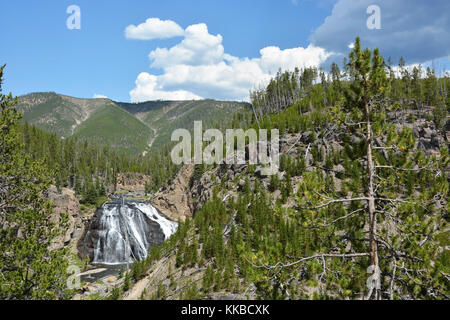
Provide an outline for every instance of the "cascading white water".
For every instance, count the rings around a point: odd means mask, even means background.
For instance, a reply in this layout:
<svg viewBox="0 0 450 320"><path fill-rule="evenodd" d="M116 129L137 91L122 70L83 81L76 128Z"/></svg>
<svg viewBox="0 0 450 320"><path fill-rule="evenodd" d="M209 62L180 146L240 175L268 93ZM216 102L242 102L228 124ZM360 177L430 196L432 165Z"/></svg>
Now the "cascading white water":
<svg viewBox="0 0 450 320"><path fill-rule="evenodd" d="M179 224L175 222L167 219L164 216L160 215L156 208L150 205L142 203L137 203L136 205L138 209L147 215L147 217L156 222L159 223L160 226L166 238L166 239L176 232L178 225Z"/></svg>
<svg viewBox="0 0 450 320"><path fill-rule="evenodd" d="M95 214L85 238L85 246L93 264L107 264L112 265L130 263L136 260L141 260L145 258L149 249L154 245L158 245L171 236L176 230L179 224L169 220L160 214L154 207L147 203L129 202L123 203L109 203L105 204Z"/></svg>

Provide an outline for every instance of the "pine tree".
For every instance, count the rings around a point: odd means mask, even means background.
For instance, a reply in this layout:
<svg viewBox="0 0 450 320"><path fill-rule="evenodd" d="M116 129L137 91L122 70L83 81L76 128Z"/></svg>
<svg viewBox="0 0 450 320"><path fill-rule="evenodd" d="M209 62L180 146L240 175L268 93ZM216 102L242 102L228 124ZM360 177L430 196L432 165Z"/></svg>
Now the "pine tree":
<svg viewBox="0 0 450 320"><path fill-rule="evenodd" d="M206 269L206 270L203 277L203 290L206 292L208 292L213 284L214 282L214 271L211 265L209 265Z"/></svg>
<svg viewBox="0 0 450 320"><path fill-rule="evenodd" d="M279 174L273 174L275 175L271 175L269 189L272 193L273 192L279 189L280 185L280 181L278 175Z"/></svg>
<svg viewBox="0 0 450 320"><path fill-rule="evenodd" d="M0 299L54 299L63 298L67 296L66 283L66 263L64 258L65 250L50 250L53 239L59 235L67 217L61 216L60 221L52 222L52 204L43 197L50 184L50 175L41 162L33 161L24 151L24 147L20 139L18 122L21 116L13 106L18 102L11 94L7 95L0 94L0 189ZM0 69L0 93L3 79L4 65Z"/></svg>
<svg viewBox="0 0 450 320"><path fill-rule="evenodd" d="M295 259L290 253L289 224L285 224L280 234L282 257L259 255L255 259L265 261L262 265L250 264L268 272L262 277L257 277L262 292L268 297L282 297L289 294L287 279L291 273L306 269L307 274L315 279L324 293L333 288L333 293L345 297L380 299L411 298L445 298L449 296L448 282L448 267L443 266L444 256L440 239L446 229L445 213L448 209L448 202L444 200L442 206L435 206L436 199L447 199L449 186L445 172L449 165L448 150L444 147L438 156L427 157L414 149L415 143L411 129L396 127L387 113L392 103L389 99L390 82L386 74L386 66L378 50L362 49L357 37L346 68L346 73L350 82L345 88L342 102L331 109L332 119L338 127L340 142L344 147L344 157L334 159L342 162L345 169L342 190L338 195L327 180L325 169L321 167L318 150L312 149L316 161L310 166L315 169L304 173L298 192L298 223L304 227L302 246L306 255ZM420 80L415 85L416 95L420 94ZM349 143L352 137L358 137L359 143ZM364 291L364 296L356 293Z"/></svg>
<svg viewBox="0 0 450 320"><path fill-rule="evenodd" d="M198 243L196 238L194 238L192 246L191 261L191 263L193 266L197 264L198 260Z"/></svg>

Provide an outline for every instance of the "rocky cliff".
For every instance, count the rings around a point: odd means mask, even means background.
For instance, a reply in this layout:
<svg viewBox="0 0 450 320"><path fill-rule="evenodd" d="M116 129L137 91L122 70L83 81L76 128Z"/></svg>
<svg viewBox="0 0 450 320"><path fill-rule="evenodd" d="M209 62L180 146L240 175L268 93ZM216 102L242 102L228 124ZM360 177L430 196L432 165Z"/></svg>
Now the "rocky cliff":
<svg viewBox="0 0 450 320"><path fill-rule="evenodd" d="M191 163L182 167L176 176L172 181L170 185L162 187L154 196L152 201L152 205L165 215L172 220L176 221L178 220L185 221L186 217L192 217L194 212L194 206L190 184L190 179L193 173L194 167Z"/></svg>
<svg viewBox="0 0 450 320"><path fill-rule="evenodd" d="M116 192L132 192L136 194L144 194L146 186L150 181L150 176L144 174L136 173L118 173L117 177L117 181Z"/></svg>
<svg viewBox="0 0 450 320"><path fill-rule="evenodd" d="M62 213L68 213L68 226L64 234L57 237L54 241L51 248L54 249L60 249L69 244L74 239L80 237L84 230L83 218L80 211L80 204L78 199L76 198L75 193L72 189L64 188L59 192L56 187L52 185L48 191L48 197L54 204L53 212L51 217L52 221L58 221Z"/></svg>

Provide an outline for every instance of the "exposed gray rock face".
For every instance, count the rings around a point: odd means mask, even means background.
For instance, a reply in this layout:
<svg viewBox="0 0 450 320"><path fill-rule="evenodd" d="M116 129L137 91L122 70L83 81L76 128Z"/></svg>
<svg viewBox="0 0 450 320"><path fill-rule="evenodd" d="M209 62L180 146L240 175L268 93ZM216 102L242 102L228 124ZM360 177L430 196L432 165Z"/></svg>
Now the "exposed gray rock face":
<svg viewBox="0 0 450 320"><path fill-rule="evenodd" d="M52 185L47 192L47 196L54 204L53 212L51 218L52 222L57 222L63 213L68 213L68 227L63 235L57 237L53 242L50 248L53 249L60 249L69 244L71 240L81 236L84 227L83 223L83 219L80 213L80 205L78 200L75 195L75 193L72 189L64 188L59 193L56 187Z"/></svg>
<svg viewBox="0 0 450 320"><path fill-rule="evenodd" d="M210 293L212 294L208 294L205 298L205 300L227 301L240 300L246 300L247 298L247 296L243 294L227 293ZM249 299L255 299L257 297L254 293L251 298L249 295Z"/></svg>
<svg viewBox="0 0 450 320"><path fill-rule="evenodd" d="M192 217L194 209L190 184L190 179L194 170L194 164L190 164L182 167L170 185L162 188L155 194L155 199L152 200L152 205L169 218L175 221L179 220L184 221L188 217Z"/></svg>
<svg viewBox="0 0 450 320"><path fill-rule="evenodd" d="M432 113L432 108L426 107L425 110L418 111L416 110L411 110L406 113L415 115L415 119L414 122L409 122L404 116L400 116L395 121L398 130L403 126L407 127L411 129L414 137L417 141L417 148L421 150L428 155L439 153L440 148L446 146L450 149L450 119L448 116L443 127L437 128L434 122L427 119L426 115Z"/></svg>
<svg viewBox="0 0 450 320"><path fill-rule="evenodd" d="M150 182L150 176L142 174L136 173L117 173L117 180L116 191L126 191L131 192L137 195L141 194L145 194L145 188L146 184Z"/></svg>

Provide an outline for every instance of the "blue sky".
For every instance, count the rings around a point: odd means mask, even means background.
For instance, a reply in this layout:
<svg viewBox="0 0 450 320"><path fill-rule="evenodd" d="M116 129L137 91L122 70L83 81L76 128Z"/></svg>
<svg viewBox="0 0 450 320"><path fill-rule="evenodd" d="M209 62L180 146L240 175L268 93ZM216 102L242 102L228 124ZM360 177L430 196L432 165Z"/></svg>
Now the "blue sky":
<svg viewBox="0 0 450 320"><path fill-rule="evenodd" d="M53 91L73 96L90 98L97 94L121 101L138 101L156 99L214 98L245 100L250 88L263 83L279 68L288 69L294 66L327 65L334 60L341 62L350 42L357 34L361 35L366 45L381 47L382 54L392 55L396 62L401 53L409 63L422 63L434 60L440 66L447 67L450 44L449 1L431 0L363 1L337 0L211 1L126 1L76 0L66 1L38 0L2 1L0 13L0 64L7 63L5 80L3 90L18 95L39 91ZM365 8L371 3L380 4L382 26L381 30L367 30ZM81 30L70 30L66 28L67 7L74 4L81 8ZM142 24L143 36L124 32L130 24L136 27ZM169 26L176 26L175 36L166 38ZM436 17L432 22L429 15Z"/></svg>

